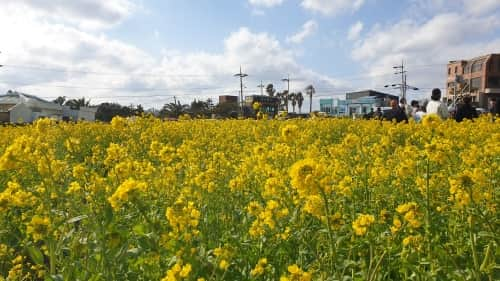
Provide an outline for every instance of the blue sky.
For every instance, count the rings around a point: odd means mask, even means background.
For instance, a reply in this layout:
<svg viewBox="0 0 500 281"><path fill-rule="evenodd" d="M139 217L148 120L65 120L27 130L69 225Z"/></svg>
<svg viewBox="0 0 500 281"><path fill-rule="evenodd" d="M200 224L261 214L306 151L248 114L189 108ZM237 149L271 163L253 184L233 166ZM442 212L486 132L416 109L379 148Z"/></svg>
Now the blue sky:
<svg viewBox="0 0 500 281"><path fill-rule="evenodd" d="M274 84L279 91L286 86L279 79L291 75L291 91L300 91L311 83L317 90L314 107L318 108L317 99L324 97L342 97L345 92L371 88L384 91L383 85L398 82L391 67L404 61L408 70L408 83L423 89L411 94L410 98L425 98L433 87L445 87L446 64L449 60L470 58L492 52L500 53L500 0L473 1L421 0L200 0L3 0L0 15L1 52L0 57L0 92L12 89L52 99L58 96L90 98L94 104L106 101L139 104L158 108L176 98L187 104L195 98L215 98L221 94L238 94L239 81L233 77L240 65L249 76L245 81L245 93L257 93L260 81Z"/></svg>

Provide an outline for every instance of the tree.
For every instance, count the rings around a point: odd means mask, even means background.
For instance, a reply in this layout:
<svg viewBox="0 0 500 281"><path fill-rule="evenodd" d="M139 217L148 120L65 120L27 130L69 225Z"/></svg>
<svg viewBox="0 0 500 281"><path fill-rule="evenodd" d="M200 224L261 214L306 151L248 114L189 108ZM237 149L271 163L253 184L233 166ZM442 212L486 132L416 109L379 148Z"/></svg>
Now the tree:
<svg viewBox="0 0 500 281"><path fill-rule="evenodd" d="M162 109L160 111L160 117L164 118L165 117L173 118L177 118L182 114L184 114L188 112L189 106L185 104L181 104L178 100L177 103L172 102L164 105Z"/></svg>
<svg viewBox="0 0 500 281"><path fill-rule="evenodd" d="M239 109L238 103L224 102L226 103L221 103L217 104L214 110L215 113L220 116L224 118L229 118L229 117L233 118L237 118Z"/></svg>
<svg viewBox="0 0 500 281"><path fill-rule="evenodd" d="M272 85L271 83L267 85L266 88L266 93L269 95L267 96L273 97L276 91L274 88L273 83Z"/></svg>
<svg viewBox="0 0 500 281"><path fill-rule="evenodd" d="M282 92L278 92L277 91L276 96L278 100L278 110L283 110L283 106L284 94Z"/></svg>
<svg viewBox="0 0 500 281"><path fill-rule="evenodd" d="M310 86L307 86L305 90L307 95L309 96L310 100L310 114L312 111L312 96L313 96L315 92L315 87L314 89L313 85L308 85Z"/></svg>
<svg viewBox="0 0 500 281"><path fill-rule="evenodd" d="M196 98L191 104L190 108L190 112L196 116L199 115L204 117L209 116L211 112L210 111L209 101L204 101L198 100L197 102Z"/></svg>
<svg viewBox="0 0 500 281"><path fill-rule="evenodd" d="M290 92L289 98L292 104L292 110L294 114L295 112L295 107L297 104L297 94L292 92L291 94Z"/></svg>
<svg viewBox="0 0 500 281"><path fill-rule="evenodd" d="M65 105L70 107L72 109L80 109L80 107L86 107L90 106L90 100L86 100L83 96L82 98L76 99L71 99L66 101L65 104Z"/></svg>
<svg viewBox="0 0 500 281"><path fill-rule="evenodd" d="M290 94L288 90L284 90L283 93L284 99L284 103L286 112L288 112L289 95Z"/></svg>
<svg viewBox="0 0 500 281"><path fill-rule="evenodd" d="M296 96L295 100L296 99L299 111L299 113L301 113L301 109L303 104L304 98L302 92L298 92L296 95Z"/></svg>
<svg viewBox="0 0 500 281"><path fill-rule="evenodd" d="M66 101L66 97L64 96L60 96L54 100L53 99L53 103L54 103L58 104L62 106L65 102Z"/></svg>
<svg viewBox="0 0 500 281"><path fill-rule="evenodd" d="M124 107L119 104L115 103L103 103L98 106L95 117L96 117L96 120L104 121L105 122L109 122L111 121L113 117L118 116L127 117L132 115L129 107Z"/></svg>
<svg viewBox="0 0 500 281"><path fill-rule="evenodd" d="M135 109L133 109L134 115L139 116L140 116L144 113L144 109L140 103L139 105L137 105ZM133 107L133 105L131 105L132 109Z"/></svg>

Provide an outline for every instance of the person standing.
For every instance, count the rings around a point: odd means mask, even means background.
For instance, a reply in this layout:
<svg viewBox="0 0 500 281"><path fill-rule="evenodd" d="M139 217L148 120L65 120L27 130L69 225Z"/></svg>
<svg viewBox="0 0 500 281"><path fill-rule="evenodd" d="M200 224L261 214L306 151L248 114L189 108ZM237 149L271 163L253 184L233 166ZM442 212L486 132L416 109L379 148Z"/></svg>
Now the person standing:
<svg viewBox="0 0 500 281"><path fill-rule="evenodd" d="M426 109L427 114L437 114L440 118L444 120L448 118L449 114L448 110L446 105L440 101L441 97L441 93L440 89L436 88L432 90L431 99L428 103Z"/></svg>
<svg viewBox="0 0 500 281"><path fill-rule="evenodd" d="M379 107L377 107L376 112L374 114L374 119L375 119L379 120L383 118L383 114L381 108Z"/></svg>
<svg viewBox="0 0 500 281"><path fill-rule="evenodd" d="M488 111L491 115L491 121L495 121L496 116L500 114L500 107L498 103L497 105L497 100L494 98L490 98L489 101Z"/></svg>
<svg viewBox="0 0 500 281"><path fill-rule="evenodd" d="M391 109L383 114L383 119L386 120L390 121L395 120L397 123L402 122L408 122L408 120L407 116L405 112L398 104L398 103L397 99L393 99L390 101Z"/></svg>
<svg viewBox="0 0 500 281"><path fill-rule="evenodd" d="M407 118L410 118L412 114L412 108L407 102L405 98L401 98L400 100L400 104L399 105L402 110L403 108L403 110L407 116Z"/></svg>
<svg viewBox="0 0 500 281"><path fill-rule="evenodd" d="M420 123L423 118L424 117L426 113L425 110L425 106L423 105L421 106L419 106L417 110L413 116L414 119L416 123Z"/></svg>
<svg viewBox="0 0 500 281"><path fill-rule="evenodd" d="M494 98L490 98L489 102L488 111L490 113L495 116L495 115L500 114L499 109L499 105L498 107L497 100Z"/></svg>
<svg viewBox="0 0 500 281"><path fill-rule="evenodd" d="M477 118L478 116L476 109L471 105L472 99L470 96L465 96L463 99L463 103L459 105L456 111L455 118L456 121L459 122L463 121L463 119L470 119Z"/></svg>

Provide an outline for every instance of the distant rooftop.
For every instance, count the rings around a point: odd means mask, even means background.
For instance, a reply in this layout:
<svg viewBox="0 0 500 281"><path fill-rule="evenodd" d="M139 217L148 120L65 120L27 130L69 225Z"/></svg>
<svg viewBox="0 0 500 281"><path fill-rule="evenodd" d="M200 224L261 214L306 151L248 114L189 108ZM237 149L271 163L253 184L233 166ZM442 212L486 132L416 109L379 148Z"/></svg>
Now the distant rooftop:
<svg viewBox="0 0 500 281"><path fill-rule="evenodd" d="M456 63L460 62L465 63L469 61L474 61L484 59L490 56L500 56L500 53L492 53L488 54L479 56L469 59L453 60L449 61L449 63Z"/></svg>
<svg viewBox="0 0 500 281"><path fill-rule="evenodd" d="M0 104L16 104L23 103L31 107L41 107L55 109L63 109L60 105L32 95L27 94L15 91L10 90L4 95L0 95Z"/></svg>
<svg viewBox="0 0 500 281"><path fill-rule="evenodd" d="M33 95L23 93L15 91L10 90L3 96L12 97L25 97L25 98L37 100L37 101L47 103L51 103L51 102Z"/></svg>

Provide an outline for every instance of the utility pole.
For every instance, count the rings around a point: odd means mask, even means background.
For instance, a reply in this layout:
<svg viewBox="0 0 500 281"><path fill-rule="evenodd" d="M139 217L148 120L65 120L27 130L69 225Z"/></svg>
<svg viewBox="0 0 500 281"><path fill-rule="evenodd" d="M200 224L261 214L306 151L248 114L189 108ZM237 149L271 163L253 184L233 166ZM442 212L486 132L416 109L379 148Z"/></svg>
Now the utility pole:
<svg viewBox="0 0 500 281"><path fill-rule="evenodd" d="M285 97L286 110L288 113L288 97L290 93L290 79L288 74L287 78L280 79L282 80L280 81L287 82L287 95Z"/></svg>
<svg viewBox="0 0 500 281"><path fill-rule="evenodd" d="M242 73L242 70L240 65L240 72L236 74L234 74L235 77L239 77L240 79L240 114L243 115L243 78L249 76L246 74Z"/></svg>
<svg viewBox="0 0 500 281"><path fill-rule="evenodd" d="M257 87L261 89L261 95L263 95L263 88L265 87L262 82L262 79L261 82Z"/></svg>
<svg viewBox="0 0 500 281"><path fill-rule="evenodd" d="M397 75L401 74L401 88L400 86L401 93L402 99L403 97L406 101L406 90L407 86L406 81L406 73L404 63L404 61L402 61L401 65L395 66L392 68L398 70L394 73Z"/></svg>
<svg viewBox="0 0 500 281"><path fill-rule="evenodd" d="M408 88L409 89L416 90L420 90L416 87L414 87L407 84L407 71L405 70L405 66L403 60L401 64L401 65L394 66L393 69L394 69L398 70L394 73L397 75L401 74L401 83L399 84L386 85L383 87L392 87L395 89L400 89L400 96L406 100L406 96Z"/></svg>

